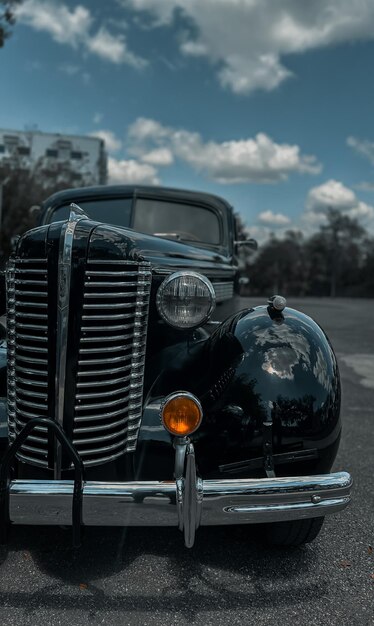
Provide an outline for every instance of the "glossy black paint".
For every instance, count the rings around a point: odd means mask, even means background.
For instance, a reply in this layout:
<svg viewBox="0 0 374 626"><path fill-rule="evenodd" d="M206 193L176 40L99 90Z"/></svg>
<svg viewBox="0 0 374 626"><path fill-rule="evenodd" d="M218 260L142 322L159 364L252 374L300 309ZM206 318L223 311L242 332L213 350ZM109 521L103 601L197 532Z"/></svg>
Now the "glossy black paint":
<svg viewBox="0 0 374 626"><path fill-rule="evenodd" d="M48 256L51 270L49 339L51 346L55 345L57 270L56 261L62 223L46 224L52 211L59 206L88 197L138 194L186 201L211 203L227 222L228 244L215 250L138 233L132 230L85 220L79 222L75 234L72 262L71 302L74 302L69 328L67 380L68 395L74 396L77 365L76 337L79 333L85 263L87 258L147 260L151 262L153 272L150 316L147 341L144 393L145 408L136 452L106 465L87 469L86 475L88 480L171 479L173 475L174 451L172 438L161 425L158 410L160 399L178 389L194 392L203 403L204 415L202 425L193 436L200 470L203 477L223 477L222 466L239 462L244 465L229 477L263 476L263 421L272 421L274 455L292 452L311 451L306 461L296 455L294 460L280 465L277 474L282 475L328 472L334 460L340 436L340 389L339 374L334 353L322 329L309 317L287 307L283 314L275 315L265 306L230 315L210 336L205 328L190 332L171 329L159 318L154 302L158 286L168 273L182 269L191 269L202 273L212 280L235 280L238 269L233 254L234 226L231 208L222 200L210 195L173 190L131 187L99 188L61 191L45 202L40 227L29 232L19 240L17 250L19 256ZM18 463L18 475L42 478L46 472ZM5 389L5 346L0 345L0 389ZM50 411L53 418L54 374L52 367L50 375ZM68 406L64 429L70 435L72 407ZM252 467L246 466L245 461L252 461Z"/></svg>
<svg viewBox="0 0 374 626"><path fill-rule="evenodd" d="M203 404L204 416L202 425L193 436L201 473L205 477L220 476L219 465L263 457L263 422L272 421L274 454L296 451L317 450L317 454L297 465L297 454L292 466L301 474L313 471L326 472L330 470L338 446L341 428L340 421L340 379L335 355L325 333L310 317L287 307L281 316L272 319L267 306L241 312L229 318L206 340L191 342L185 348L179 347L179 352L170 350L165 362L159 362L161 373L152 390L152 395L155 399L182 387L196 394ZM145 454L141 447L146 446L149 455L153 443L157 455L168 443L171 448L171 437L157 423L157 414L146 414L144 423L145 431L141 433L139 463L144 463ZM285 464L277 471L281 475L290 474L290 464ZM253 471L244 470L237 475L253 475ZM172 449L168 460L172 463Z"/></svg>

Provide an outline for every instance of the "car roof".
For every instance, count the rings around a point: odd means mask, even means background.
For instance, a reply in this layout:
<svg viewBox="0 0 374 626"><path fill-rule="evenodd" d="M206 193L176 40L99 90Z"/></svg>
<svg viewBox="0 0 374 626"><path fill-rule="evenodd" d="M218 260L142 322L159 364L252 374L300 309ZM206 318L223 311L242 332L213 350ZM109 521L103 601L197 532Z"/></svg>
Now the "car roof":
<svg viewBox="0 0 374 626"><path fill-rule="evenodd" d="M139 195L143 196L156 197L159 199L169 199L189 201L194 203L201 202L212 205L221 210L225 209L230 212L232 211L231 205L224 199L216 195L204 192L158 186L134 185L101 185L89 187L72 188L57 192L45 200L42 205L43 213L52 206L56 207L62 204L73 201L79 203L79 199L120 197L123 196L134 196Z"/></svg>

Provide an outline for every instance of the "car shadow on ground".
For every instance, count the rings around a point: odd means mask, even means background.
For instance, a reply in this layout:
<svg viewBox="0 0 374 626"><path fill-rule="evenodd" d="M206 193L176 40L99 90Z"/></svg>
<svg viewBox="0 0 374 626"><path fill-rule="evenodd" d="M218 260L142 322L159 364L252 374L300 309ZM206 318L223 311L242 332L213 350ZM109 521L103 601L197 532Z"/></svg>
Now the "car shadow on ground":
<svg viewBox="0 0 374 626"><path fill-rule="evenodd" d="M87 610L92 616L103 611L124 611L138 609L162 612L170 609L191 621L202 611L290 606L329 594L329 580L318 576L320 552L317 545L291 549L276 549L263 546L258 530L242 527L200 528L194 548L187 550L183 545L183 537L176 529L162 528L85 528L83 547L76 551L70 547L71 533L58 528L13 527L8 547L0 547L0 563L6 560L8 551L21 553L21 558L32 559L34 568L40 571L38 589L33 589L31 579L28 588L22 588L26 582L21 580L14 591L7 586L6 592L0 590L0 605L17 608L69 609L74 602L74 609Z"/></svg>

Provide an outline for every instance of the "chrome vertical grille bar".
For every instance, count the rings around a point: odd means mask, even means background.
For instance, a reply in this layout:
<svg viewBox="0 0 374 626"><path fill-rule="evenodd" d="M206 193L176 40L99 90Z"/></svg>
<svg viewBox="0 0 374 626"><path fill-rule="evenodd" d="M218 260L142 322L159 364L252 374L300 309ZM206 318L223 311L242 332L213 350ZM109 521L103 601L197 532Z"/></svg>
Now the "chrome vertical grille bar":
<svg viewBox="0 0 374 626"><path fill-rule="evenodd" d="M78 222L86 217L77 206L72 204L69 218L62 228L60 239L58 266L58 292L57 315L57 330L55 388L55 419L63 428L64 412L66 367L67 357L67 347L69 316L71 269L71 264L74 234ZM62 463L62 449L60 441L56 438L55 443L54 474L55 479L61 479ZM78 214L75 209L79 210Z"/></svg>

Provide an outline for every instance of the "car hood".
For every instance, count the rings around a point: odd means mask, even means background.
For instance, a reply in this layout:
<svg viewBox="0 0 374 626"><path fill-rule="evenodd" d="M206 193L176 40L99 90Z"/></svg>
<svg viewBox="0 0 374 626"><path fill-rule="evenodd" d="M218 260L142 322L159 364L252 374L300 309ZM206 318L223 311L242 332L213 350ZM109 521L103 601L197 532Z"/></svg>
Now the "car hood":
<svg viewBox="0 0 374 626"><path fill-rule="evenodd" d="M90 235L90 242L99 255L102 248L111 249L114 259L118 255L123 256L124 251L128 258L135 258L140 256L151 263L154 272L164 274L174 271L191 268L213 277L220 276L228 278L234 274L236 269L233 265L232 258L219 251L188 244L138 232L131 229L100 224L96 224Z"/></svg>

